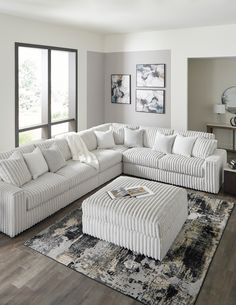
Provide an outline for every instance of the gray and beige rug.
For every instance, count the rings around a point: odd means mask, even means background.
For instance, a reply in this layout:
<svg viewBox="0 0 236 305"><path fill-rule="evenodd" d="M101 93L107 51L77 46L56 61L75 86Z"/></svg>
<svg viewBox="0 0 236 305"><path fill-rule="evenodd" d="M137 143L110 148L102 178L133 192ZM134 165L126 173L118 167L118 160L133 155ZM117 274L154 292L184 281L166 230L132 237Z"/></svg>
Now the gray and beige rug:
<svg viewBox="0 0 236 305"><path fill-rule="evenodd" d="M219 199L215 199L192 192L188 194L189 204L189 214L188 219L170 250L162 262L140 255L135 254L128 250L83 234L81 220L82 213L81 209L77 209L58 222L25 243L25 245L85 275L143 303L151 305L190 305L194 304L222 235L233 208L233 204Z"/></svg>

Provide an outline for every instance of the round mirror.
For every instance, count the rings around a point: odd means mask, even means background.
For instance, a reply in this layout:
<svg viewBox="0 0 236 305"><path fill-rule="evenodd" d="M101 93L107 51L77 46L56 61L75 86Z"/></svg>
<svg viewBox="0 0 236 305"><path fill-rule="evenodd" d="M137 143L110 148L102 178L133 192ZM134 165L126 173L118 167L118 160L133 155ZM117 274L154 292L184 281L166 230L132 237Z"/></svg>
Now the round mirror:
<svg viewBox="0 0 236 305"><path fill-rule="evenodd" d="M226 108L227 111L231 113L236 114L236 86L233 86L228 88L223 92L222 97L222 104L224 104Z"/></svg>

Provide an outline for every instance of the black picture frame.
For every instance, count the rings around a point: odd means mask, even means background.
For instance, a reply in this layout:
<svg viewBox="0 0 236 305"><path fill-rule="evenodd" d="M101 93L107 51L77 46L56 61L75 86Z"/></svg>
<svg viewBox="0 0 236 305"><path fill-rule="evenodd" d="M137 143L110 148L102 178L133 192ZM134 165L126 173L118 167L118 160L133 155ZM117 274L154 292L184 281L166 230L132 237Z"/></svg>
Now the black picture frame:
<svg viewBox="0 0 236 305"><path fill-rule="evenodd" d="M165 88L166 86L166 64L162 63L157 63L159 64L136 64L136 87L141 88ZM157 77L158 73L162 75L162 77L158 76ZM150 77L153 76L152 78Z"/></svg>
<svg viewBox="0 0 236 305"><path fill-rule="evenodd" d="M131 75L129 74L111 74L111 103L114 104L122 104L127 105L131 104Z"/></svg>
<svg viewBox="0 0 236 305"><path fill-rule="evenodd" d="M147 89L137 88L136 90L135 107L135 111L138 112L148 113L159 114L165 114L166 110L165 103L165 90L161 89ZM150 100L149 102L147 101Z"/></svg>

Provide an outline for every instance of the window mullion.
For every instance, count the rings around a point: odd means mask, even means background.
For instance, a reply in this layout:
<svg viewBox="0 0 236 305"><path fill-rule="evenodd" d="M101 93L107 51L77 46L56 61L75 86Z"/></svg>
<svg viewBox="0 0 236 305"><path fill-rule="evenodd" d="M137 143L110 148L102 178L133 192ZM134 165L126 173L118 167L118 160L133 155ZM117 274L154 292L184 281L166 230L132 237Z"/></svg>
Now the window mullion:
<svg viewBox="0 0 236 305"><path fill-rule="evenodd" d="M48 52L48 138L51 138L51 50L49 47Z"/></svg>

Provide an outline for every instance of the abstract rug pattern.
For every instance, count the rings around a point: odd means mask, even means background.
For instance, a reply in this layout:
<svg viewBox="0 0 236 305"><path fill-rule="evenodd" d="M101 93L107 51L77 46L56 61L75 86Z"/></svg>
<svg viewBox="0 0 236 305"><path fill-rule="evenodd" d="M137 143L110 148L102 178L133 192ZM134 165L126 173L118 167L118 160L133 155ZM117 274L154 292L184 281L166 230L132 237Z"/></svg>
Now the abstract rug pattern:
<svg viewBox="0 0 236 305"><path fill-rule="evenodd" d="M188 196L189 208L189 217L171 248L162 262L131 252L131 251L92 237L82 233L82 209L77 209L24 244L25 245L83 274L108 286L145 304L152 305L191 305L195 302L226 225L234 206L232 203L191 192Z"/></svg>

